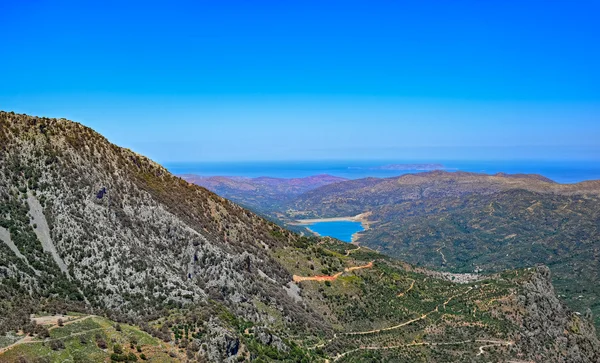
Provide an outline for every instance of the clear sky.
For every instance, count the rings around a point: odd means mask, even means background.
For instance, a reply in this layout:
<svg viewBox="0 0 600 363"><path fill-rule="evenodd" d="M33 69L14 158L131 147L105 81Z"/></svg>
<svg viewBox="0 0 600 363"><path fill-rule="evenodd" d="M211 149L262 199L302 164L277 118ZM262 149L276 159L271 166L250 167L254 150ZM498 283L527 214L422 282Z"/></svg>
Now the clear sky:
<svg viewBox="0 0 600 363"><path fill-rule="evenodd" d="M92 127L113 141L162 162L183 161L352 159L537 158L600 159L600 1L504 1L309 1L32 1L0 1L0 109L43 116L70 118Z"/></svg>

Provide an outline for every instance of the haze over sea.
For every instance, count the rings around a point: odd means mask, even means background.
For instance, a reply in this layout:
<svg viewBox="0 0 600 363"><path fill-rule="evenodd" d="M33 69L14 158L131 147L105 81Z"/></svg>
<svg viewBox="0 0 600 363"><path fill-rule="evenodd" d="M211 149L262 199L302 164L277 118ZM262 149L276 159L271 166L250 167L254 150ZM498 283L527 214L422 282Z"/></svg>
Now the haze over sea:
<svg viewBox="0 0 600 363"><path fill-rule="evenodd" d="M438 162L434 160L428 161L385 160L369 161L305 161L209 162L164 163L165 167L174 174L195 174L205 176L231 176L254 177L264 176L282 178L294 178L325 174L352 179L356 179L368 177L391 177L409 173L422 172L424 170L387 170L373 169L382 166L392 164L442 164L447 171L462 171L492 174L501 172L512 174L516 173L539 174L560 183L574 183L583 181L600 179L600 161L591 160L587 161L524 161L520 160L492 161L448 161Z"/></svg>

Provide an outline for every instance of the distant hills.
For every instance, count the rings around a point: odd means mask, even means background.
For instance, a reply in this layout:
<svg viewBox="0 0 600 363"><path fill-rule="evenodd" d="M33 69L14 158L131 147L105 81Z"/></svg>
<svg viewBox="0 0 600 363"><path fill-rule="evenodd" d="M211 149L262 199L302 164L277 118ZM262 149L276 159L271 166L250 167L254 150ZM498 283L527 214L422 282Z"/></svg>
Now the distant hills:
<svg viewBox="0 0 600 363"><path fill-rule="evenodd" d="M372 167L368 169L373 170L387 170L408 171L425 171L438 170L445 169L444 165L440 164L388 164L382 166Z"/></svg>
<svg viewBox="0 0 600 363"><path fill-rule="evenodd" d="M390 258L364 246L358 247L327 238L303 237L280 227L211 192L175 176L147 158L112 144L88 127L70 121L0 112L0 362L27 361L139 361L148 358L161 361L258 362L397 362L401 361L442 362L566 361L598 362L600 345L588 313L575 314L556 297L547 267L530 267L487 275L441 273ZM345 183L341 181L306 192ZM56 318L65 317L64 326Z"/></svg>
<svg viewBox="0 0 600 363"><path fill-rule="evenodd" d="M387 205L393 205L404 201L453 197L459 197L473 194L486 195L508 190L519 189L548 194L558 194L566 196L584 193L595 195L600 194L600 181L592 181L573 184L559 184L539 175L516 174L512 175L499 173L492 175L464 172L431 171L422 173L410 174L389 178L364 178L326 186L312 190L296 198L291 205L295 210L312 211L322 217L332 217L341 215L352 215L365 212L377 207Z"/></svg>
<svg viewBox="0 0 600 363"><path fill-rule="evenodd" d="M224 197L241 204L256 208L262 211L270 210L288 202L300 195L308 191L323 186L347 180L343 178L327 175L319 175L302 178L293 178L289 179L266 177L249 178L243 177L228 177L218 176L206 177L190 174L179 175L184 180L206 188Z"/></svg>

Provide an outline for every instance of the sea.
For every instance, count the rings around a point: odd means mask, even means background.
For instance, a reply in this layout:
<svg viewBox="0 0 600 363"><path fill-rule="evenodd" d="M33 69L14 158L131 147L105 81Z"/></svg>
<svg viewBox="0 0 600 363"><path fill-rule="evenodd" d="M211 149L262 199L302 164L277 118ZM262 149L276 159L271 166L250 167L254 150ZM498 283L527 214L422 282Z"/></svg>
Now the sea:
<svg viewBox="0 0 600 363"><path fill-rule="evenodd" d="M600 180L600 159L596 161L583 161L579 160L571 161L537 161L509 160L479 161L465 160L443 161L433 160L429 161L391 160L356 161L351 160L343 161L276 161L268 162L264 161L256 162L194 162L164 163L163 165L171 172L178 175L185 174L193 174L205 176L232 176L255 177L264 176L282 178L297 178L323 174L327 174L350 179L356 179L368 177L377 177L381 178L398 176L409 173L418 173L426 170L383 170L378 167L393 164L441 164L448 171L461 171L492 174L501 172L511 174L520 173L539 174L560 183L575 183L587 180Z"/></svg>

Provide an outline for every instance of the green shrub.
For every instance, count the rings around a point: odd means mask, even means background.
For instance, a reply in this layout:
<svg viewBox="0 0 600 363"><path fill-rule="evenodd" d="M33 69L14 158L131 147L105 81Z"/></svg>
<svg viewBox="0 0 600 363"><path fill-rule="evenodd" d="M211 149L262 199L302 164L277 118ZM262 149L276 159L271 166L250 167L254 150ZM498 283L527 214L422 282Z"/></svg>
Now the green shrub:
<svg viewBox="0 0 600 363"><path fill-rule="evenodd" d="M121 362L125 362L129 359L128 358L126 355L122 354L113 353L112 355L111 353L111 359L112 361Z"/></svg>
<svg viewBox="0 0 600 363"><path fill-rule="evenodd" d="M115 344L113 347L113 349L114 353L118 354L122 354L123 352L122 346L119 344Z"/></svg>

